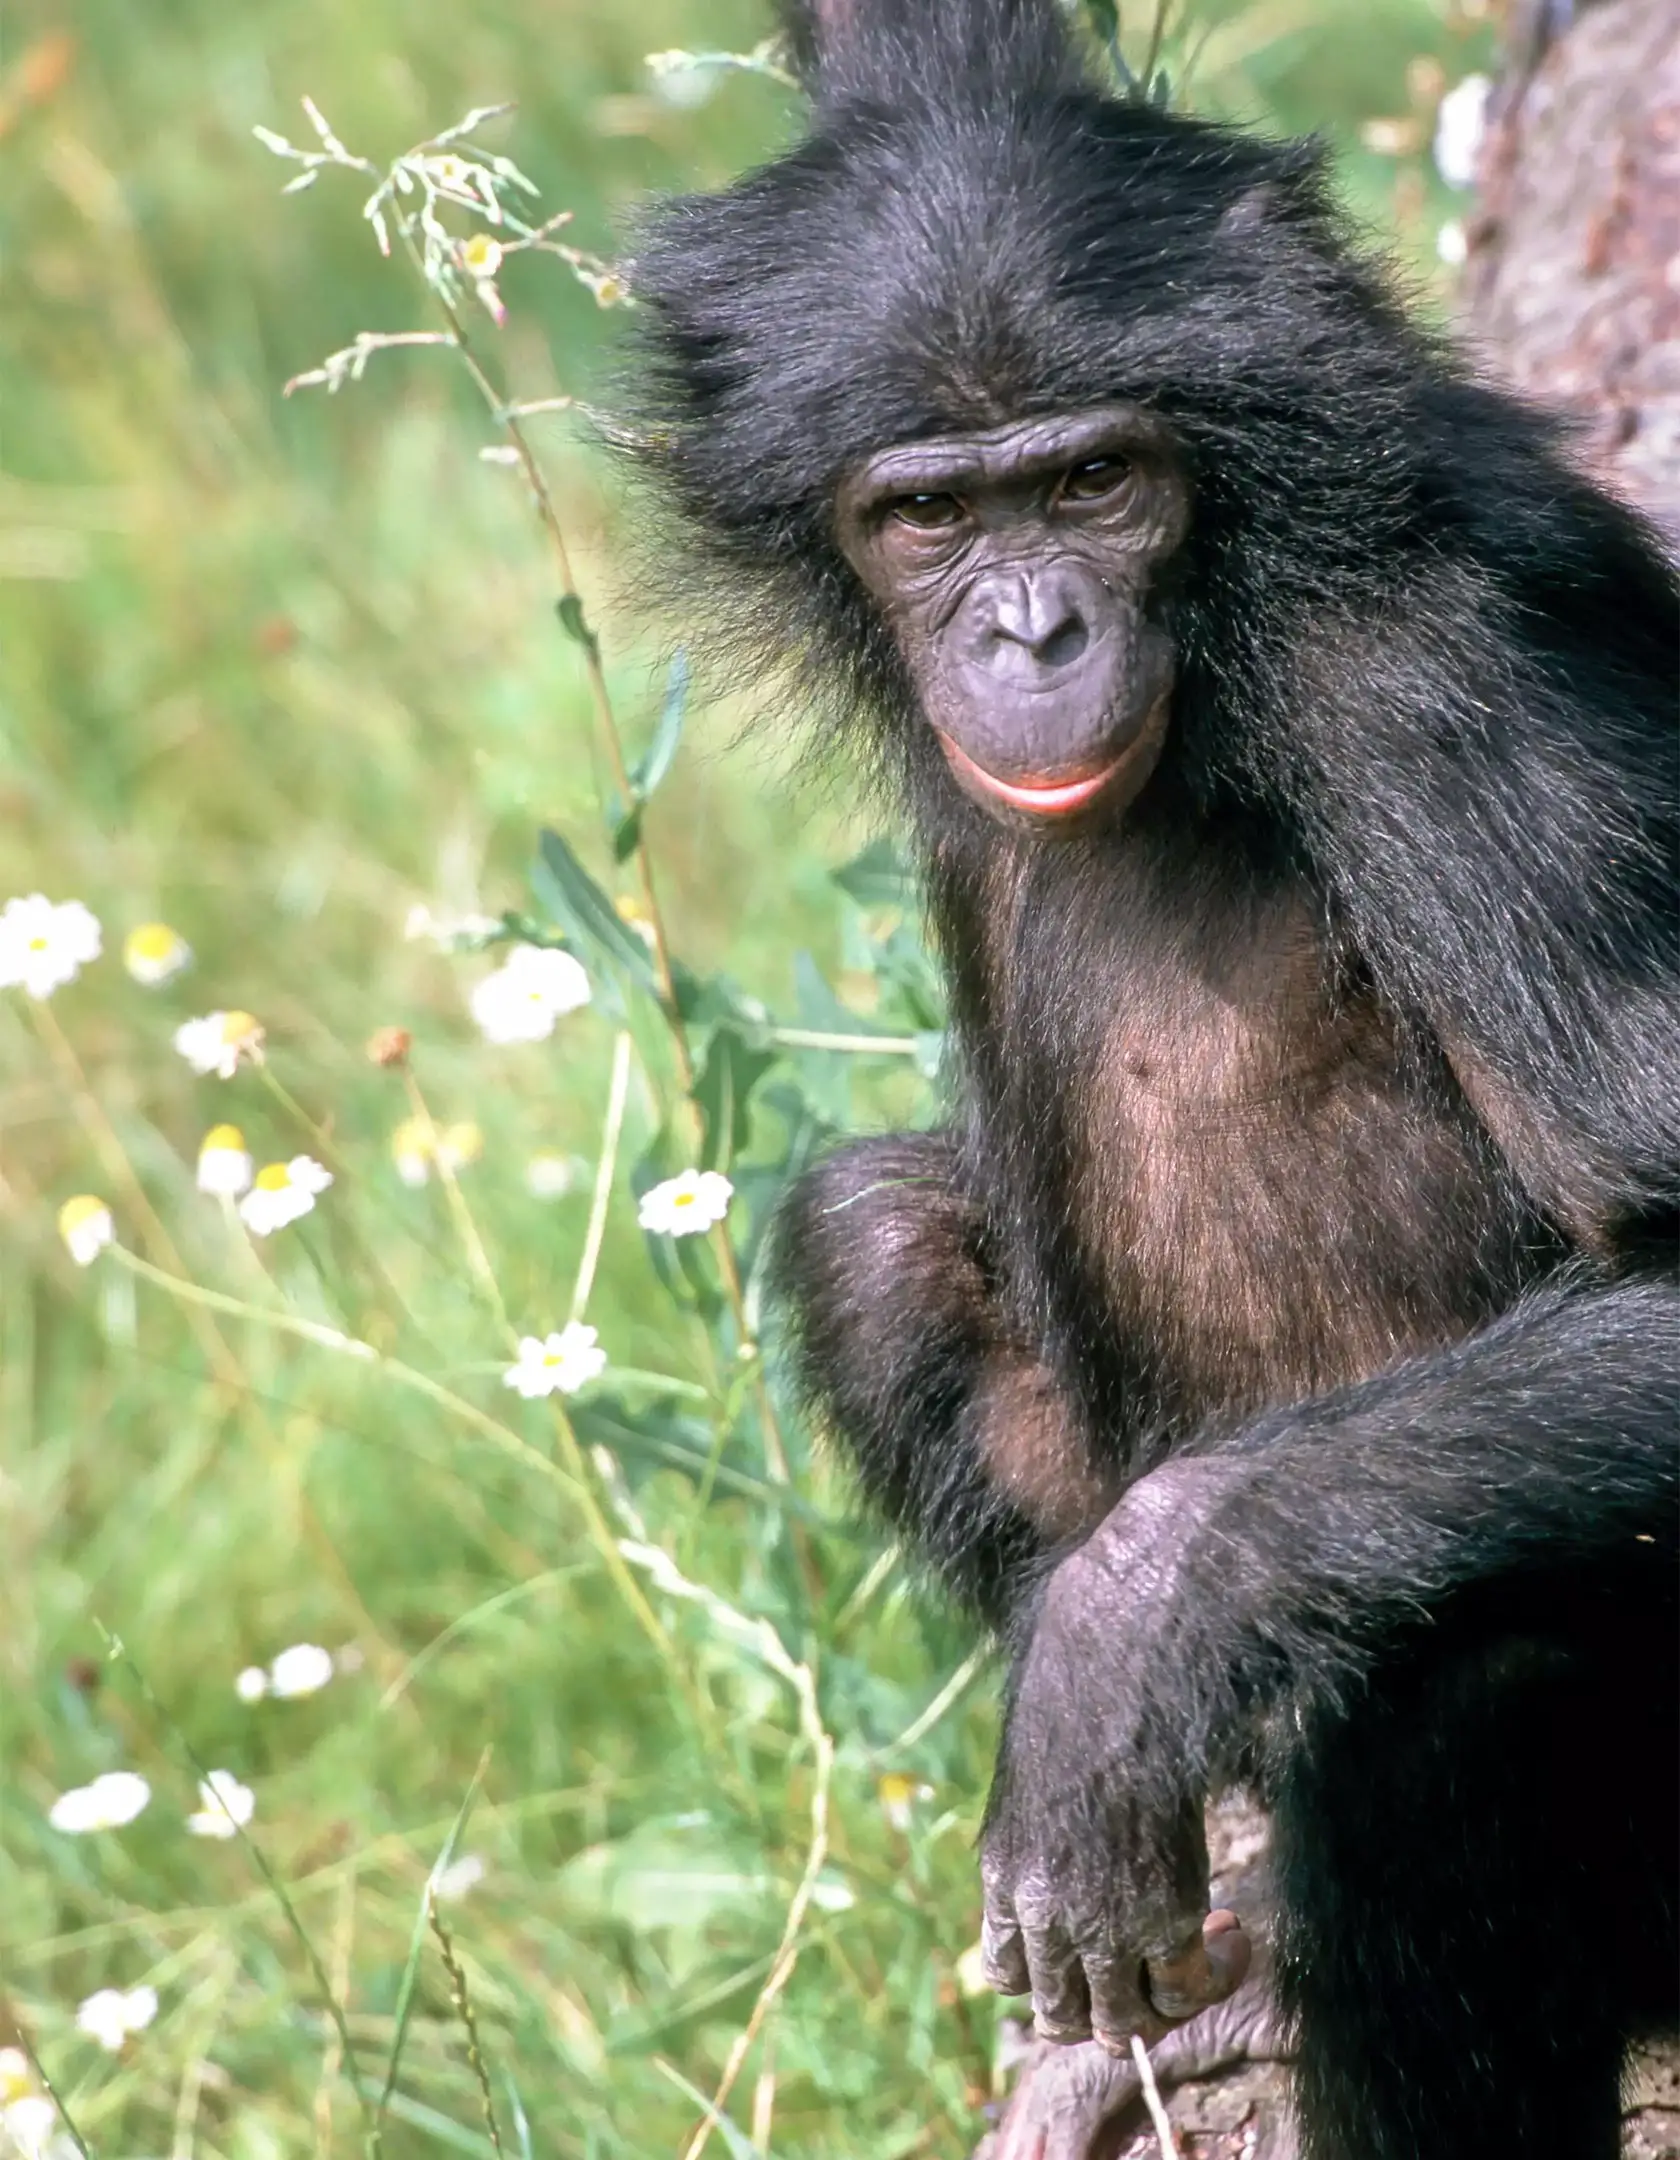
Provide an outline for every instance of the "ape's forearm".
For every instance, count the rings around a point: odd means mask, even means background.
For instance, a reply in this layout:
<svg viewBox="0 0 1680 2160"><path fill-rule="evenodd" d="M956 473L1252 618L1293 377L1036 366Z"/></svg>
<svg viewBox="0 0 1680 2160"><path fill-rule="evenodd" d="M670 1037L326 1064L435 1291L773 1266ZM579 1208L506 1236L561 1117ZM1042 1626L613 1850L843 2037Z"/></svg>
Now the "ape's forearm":
<svg viewBox="0 0 1680 2160"><path fill-rule="evenodd" d="M1098 1521L1112 1497L1092 1471L1070 1410L1042 1368L1003 1328L982 1262L980 1214L955 1183L955 1151L945 1135L896 1135L840 1149L798 1184L785 1206L779 1229L781 1277L789 1293L802 1379L819 1412L844 1447L869 1495L963 1598L995 1623L1005 1618L1023 1569L1044 1545Z"/></svg>
<svg viewBox="0 0 1680 2160"><path fill-rule="evenodd" d="M1625 1568L1630 1595L1672 1589L1680 1484L1680 1294L1663 1285L1536 1299L1473 1339L1353 1389L1261 1419L1236 1434L1180 1456L1133 1488L1077 1556L1055 1602L1061 1625L1080 1610L1105 1611L1149 1645L1145 1686L1180 1724L1192 1755L1210 1750L1247 1711L1280 1695L1338 1691L1415 1626L1438 1621L1455 1600L1485 1585L1534 1581L1537 1625L1546 1622L1545 1586L1562 1586L1578 1569L1604 1581L1607 1562Z"/></svg>

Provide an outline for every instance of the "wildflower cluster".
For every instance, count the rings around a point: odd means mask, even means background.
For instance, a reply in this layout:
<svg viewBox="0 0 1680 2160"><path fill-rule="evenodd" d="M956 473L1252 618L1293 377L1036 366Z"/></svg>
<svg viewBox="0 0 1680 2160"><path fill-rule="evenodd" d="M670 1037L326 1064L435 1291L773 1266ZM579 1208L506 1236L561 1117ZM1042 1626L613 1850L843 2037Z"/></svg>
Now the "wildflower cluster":
<svg viewBox="0 0 1680 2160"><path fill-rule="evenodd" d="M267 1669L257 1666L245 1668L237 1677L234 1690L243 1702L256 1702L266 1697L293 1699L316 1693L330 1682L336 1669L333 1655L320 1645L301 1641L280 1652Z"/></svg>

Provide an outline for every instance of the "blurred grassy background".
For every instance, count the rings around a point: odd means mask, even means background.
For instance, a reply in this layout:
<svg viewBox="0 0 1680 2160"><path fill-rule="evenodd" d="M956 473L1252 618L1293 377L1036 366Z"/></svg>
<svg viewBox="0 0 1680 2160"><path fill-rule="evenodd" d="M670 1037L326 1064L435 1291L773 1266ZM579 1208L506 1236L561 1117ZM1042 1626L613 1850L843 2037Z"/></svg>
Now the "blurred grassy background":
<svg viewBox="0 0 1680 2160"><path fill-rule="evenodd" d="M750 46L767 26L740 0L362 0L12 1L0 63L0 892L81 897L105 924L106 956L42 1012L0 995L0 2047L27 2032L93 2152L251 2159L362 2149L363 2127L307 1963L245 1848L184 1837L194 1752L253 1786L258 1835L342 2005L364 2076L381 2083L422 1883L487 1746L492 1758L465 1842L485 1873L447 1912L477 2012L504 2150L568 2156L679 2154L766 1981L809 1847L814 1758L789 1692L700 1607L655 1597L669 1646L649 1642L563 1488L387 1377L245 1319L194 1315L109 1262L78 1273L52 1227L68 1193L106 1193L124 1239L167 1259L125 1181L133 1174L195 1281L351 1330L430 1373L550 1456L554 1427L497 1386L502 1349L439 1189L405 1189L388 1156L405 1094L360 1048L375 1025L410 1027L429 1106L485 1136L461 1181L516 1327L559 1325L584 1231L613 1030L598 1009L564 1021L549 1045L491 1049L466 1014L476 963L403 938L407 911L523 907L536 824L556 823L605 877L599 758L578 650L556 632L549 568L518 482L474 455L491 431L440 355L381 355L361 387L282 400L279 385L363 329L424 325L427 295L375 254L344 175L289 203L253 124L306 138L297 98L311 92L349 143L383 160L481 101L519 100L496 136L600 249L646 191L715 182L787 136L797 117L776 84L734 74L697 104L660 96L641 63L650 49ZM850 2157L965 2153L998 2077L998 2011L959 1965L977 1930L972 1858L994 1716L985 1674L925 1721L969 1647L959 1627L922 1605L795 1438L811 1518L802 1576L750 1422L656 1276L621 1174L591 1315L616 1366L674 1373L698 1392L698 1457L634 1434L623 1464L658 1543L813 1666L835 1765L828 1850L792 1977L750 2051L714 2149ZM1192 104L1333 139L1352 200L1435 282L1434 236L1453 204L1421 155L1439 90L1488 60L1494 25L1444 0L1211 0L1193 10ZM828 877L866 839L838 801L790 784L775 731L700 712L648 824L674 940L684 960L789 1011L802 949L866 1009L870 921ZM261 1159L312 1144L257 1074L196 1080L169 1043L183 1017L232 1005L263 1019L275 1076L331 1137L340 1180L314 1217L254 1252L192 1184L204 1128L236 1118ZM653 639L612 596L621 505L565 419L537 423L632 748L653 726ZM389 2155L492 2151L449 1977L428 1946L384 2143ZM523 397L587 389L611 319L553 262L510 265L501 353ZM71 1840L46 1826L53 1795L113 1766L141 1769L156 1797L130 1830ZM241 1704L234 1674L303 1639L354 1653L309 1701ZM158 2021L117 2058L75 2031L75 2006L99 1985L157 1987ZM194 971L148 991L115 958L125 930L156 917L191 941ZM838 1076L810 1080L836 1121L926 1109L902 1064L849 1099ZM578 1158L579 1189L544 1200L524 1180L534 1152ZM623 1160L645 1148L663 1113L638 1075ZM101 1664L103 1623L139 1667Z"/></svg>

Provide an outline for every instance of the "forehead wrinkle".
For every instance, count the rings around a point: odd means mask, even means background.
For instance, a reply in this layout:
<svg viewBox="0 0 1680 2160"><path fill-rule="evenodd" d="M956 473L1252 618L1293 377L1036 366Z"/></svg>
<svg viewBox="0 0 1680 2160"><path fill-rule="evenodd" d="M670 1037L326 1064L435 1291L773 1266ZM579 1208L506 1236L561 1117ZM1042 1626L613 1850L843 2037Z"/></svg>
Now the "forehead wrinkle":
<svg viewBox="0 0 1680 2160"><path fill-rule="evenodd" d="M1143 445L1158 446L1162 430L1139 408L1115 405L1085 411L1028 418L973 432L895 445L864 463L851 486L866 501L895 493L960 491L980 486L1005 486L1056 474L1070 464L1107 452Z"/></svg>

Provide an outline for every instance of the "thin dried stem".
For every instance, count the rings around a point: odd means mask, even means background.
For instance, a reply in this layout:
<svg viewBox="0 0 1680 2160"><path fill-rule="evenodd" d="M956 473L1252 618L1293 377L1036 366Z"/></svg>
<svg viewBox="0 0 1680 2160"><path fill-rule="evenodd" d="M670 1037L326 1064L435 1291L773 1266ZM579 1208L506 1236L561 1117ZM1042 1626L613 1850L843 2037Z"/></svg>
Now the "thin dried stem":
<svg viewBox="0 0 1680 2160"><path fill-rule="evenodd" d="M1172 2127L1162 2100L1147 2050L1141 2038L1134 2034L1130 2043L1132 2057L1142 2088L1142 2095L1160 2146L1161 2160L1180 2160Z"/></svg>

